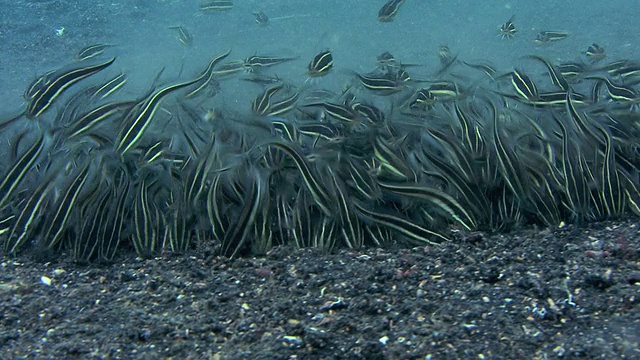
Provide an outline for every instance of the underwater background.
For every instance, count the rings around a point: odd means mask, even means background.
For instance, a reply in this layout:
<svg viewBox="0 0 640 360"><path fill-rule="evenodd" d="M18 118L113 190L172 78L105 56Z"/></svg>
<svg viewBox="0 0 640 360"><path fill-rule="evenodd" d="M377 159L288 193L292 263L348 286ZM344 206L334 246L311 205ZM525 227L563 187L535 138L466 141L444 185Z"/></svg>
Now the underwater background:
<svg viewBox="0 0 640 360"><path fill-rule="evenodd" d="M522 64L521 57L533 53L542 54L554 60L571 61L583 58L584 51L594 42L604 46L610 60L637 59L639 34L637 20L640 10L627 1L494 1L407 1L399 11L395 21L386 23L377 22L377 12L385 1L325 1L321 2L277 1L236 1L230 11L204 13L199 11L200 1L32 1L6 1L1 14L0 43L3 53L0 65L2 73L0 104L7 110L19 108L23 91L36 76L70 61L80 49L91 44L104 43L118 45L112 55L118 55L117 67L127 71L133 91L145 88L158 70L167 66L166 74L176 74L182 66L191 71L199 70L214 55L233 48L233 56L243 58L258 53L300 56L300 61L282 65L274 71L292 83L304 82L307 62L320 50L329 47L334 54L336 70L368 71L375 63L376 56L387 50L405 62L424 64L426 73L438 68L437 50L440 45L447 45L464 60L487 60L504 72ZM537 33L544 30L563 30L571 33L570 38L547 47L536 47L533 41ZM509 41L503 41L498 35L498 27L514 14L518 35ZM180 25L187 27L194 37L193 46L185 48L176 38L176 33L168 27ZM349 78L349 74L338 71L322 85L340 87ZM252 12L263 11L271 20L267 26L258 26ZM235 102L233 88L223 92L229 107ZM224 87L244 86L247 90L254 89L250 85L229 81ZM62 27L66 29L64 36L56 36L56 30Z"/></svg>

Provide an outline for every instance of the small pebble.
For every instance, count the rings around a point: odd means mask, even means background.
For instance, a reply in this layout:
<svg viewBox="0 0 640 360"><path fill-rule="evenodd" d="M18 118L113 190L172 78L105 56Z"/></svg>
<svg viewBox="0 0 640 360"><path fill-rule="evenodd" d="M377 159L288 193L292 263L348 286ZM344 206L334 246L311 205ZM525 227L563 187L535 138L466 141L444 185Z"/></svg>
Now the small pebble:
<svg viewBox="0 0 640 360"><path fill-rule="evenodd" d="M631 272L626 278L627 282L631 285L640 283L640 272Z"/></svg>
<svg viewBox="0 0 640 360"><path fill-rule="evenodd" d="M300 345L304 342L302 342L302 338L298 336L284 336L283 339L286 342L290 344L296 345Z"/></svg>
<svg viewBox="0 0 640 360"><path fill-rule="evenodd" d="M389 341L389 337L388 336L384 336L380 338L379 341L381 344L386 346L387 342Z"/></svg>

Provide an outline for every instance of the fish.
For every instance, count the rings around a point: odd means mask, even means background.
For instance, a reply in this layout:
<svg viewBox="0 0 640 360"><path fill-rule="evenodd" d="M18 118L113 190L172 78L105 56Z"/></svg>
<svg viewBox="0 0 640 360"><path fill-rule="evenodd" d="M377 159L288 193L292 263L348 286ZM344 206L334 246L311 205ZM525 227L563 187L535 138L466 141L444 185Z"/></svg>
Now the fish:
<svg viewBox="0 0 640 360"><path fill-rule="evenodd" d="M633 79L633 82L638 83L638 79L640 76L640 64L635 64L637 65L631 65L618 69L617 74L619 76L624 79L631 78Z"/></svg>
<svg viewBox="0 0 640 360"><path fill-rule="evenodd" d="M515 18L515 15L513 15L509 18L510 19L503 24L502 24L499 30L499 36L503 39L507 39L512 38L514 37L517 30L513 22Z"/></svg>
<svg viewBox="0 0 640 360"><path fill-rule="evenodd" d="M15 220L11 229L9 236L5 241L4 246L5 251L10 254L15 254L22 245L35 235L32 233L38 228L42 219L41 215L45 212L49 198L49 194L54 190L54 182L53 175L48 175L38 186L38 187L31 191L28 198L20 206L21 210L19 215Z"/></svg>
<svg viewBox="0 0 640 360"><path fill-rule="evenodd" d="M596 62L605 59L607 55L603 47L602 47L596 43L592 43L585 52L585 55L590 58L593 62Z"/></svg>
<svg viewBox="0 0 640 360"><path fill-rule="evenodd" d="M543 63L546 67L553 84L565 91L568 91L569 85L567 81L557 69L549 60L544 57L536 55L529 55L528 57L539 61Z"/></svg>
<svg viewBox="0 0 640 360"><path fill-rule="evenodd" d="M282 138L288 141L293 142L298 142L298 131L287 121L280 118L274 118L270 121L276 133Z"/></svg>
<svg viewBox="0 0 640 360"><path fill-rule="evenodd" d="M427 89L430 95L435 97L438 101L450 101L456 99L462 95L463 95L457 83L450 81L439 81L431 84L428 89ZM430 97L428 94L426 100L427 103L430 102Z"/></svg>
<svg viewBox="0 0 640 360"><path fill-rule="evenodd" d="M314 199L315 203L324 214L329 217L333 216L333 209L334 199L324 185L322 180L312 168L307 160L303 155L300 149L295 144L278 141L280 142L270 142L266 145L275 147L285 152L294 162L304 180L306 187L309 191Z"/></svg>
<svg viewBox="0 0 640 360"><path fill-rule="evenodd" d="M332 69L333 65L333 58L332 53L328 50L324 50L315 56L308 66L308 75L311 77L320 77L324 76Z"/></svg>
<svg viewBox="0 0 640 360"><path fill-rule="evenodd" d="M153 119L156 112L163 98L172 92L196 83L200 78L168 86L157 91L135 104L128 113L124 116L123 124L116 138L116 150L123 156L132 149L139 140Z"/></svg>
<svg viewBox="0 0 640 360"><path fill-rule="evenodd" d="M514 88L519 95L523 98L528 100L537 99L539 96L537 88L535 84L530 77L523 72L517 69L515 69L511 74L511 82Z"/></svg>
<svg viewBox="0 0 640 360"><path fill-rule="evenodd" d="M0 235L2 235L7 233L12 230L11 229L11 223L15 220L16 216L17 215L9 215L9 216L1 218L0 219Z"/></svg>
<svg viewBox="0 0 640 360"><path fill-rule="evenodd" d="M25 100L29 101L33 99L43 88L46 82L50 81L51 78L56 71L57 70L52 70L37 78L28 86L23 95Z"/></svg>
<svg viewBox="0 0 640 360"><path fill-rule="evenodd" d="M501 94L504 96L518 101L529 105L542 107L549 106L565 105L566 101L566 91L557 91L553 92L539 93L538 97L533 99L524 99L519 95ZM571 97L573 103L578 104L587 104L589 101L585 95L578 93L572 92Z"/></svg>
<svg viewBox="0 0 640 360"><path fill-rule="evenodd" d="M537 36L534 42L539 45L545 45L567 38L570 34L565 31L541 31Z"/></svg>
<svg viewBox="0 0 640 360"><path fill-rule="evenodd" d="M279 83L269 87L262 92L257 98L253 100L252 105L252 112L258 115L266 116L268 114L271 104L271 98L279 91L284 88L285 85L283 83Z"/></svg>
<svg viewBox="0 0 640 360"><path fill-rule="evenodd" d="M63 142L67 142L74 139L87 134L88 133L97 126L103 123L108 119L112 118L116 115L119 115L127 112L136 102L131 101L122 101L103 104L83 114L78 115L69 126L64 128L63 133Z"/></svg>
<svg viewBox="0 0 640 360"><path fill-rule="evenodd" d="M487 76L493 80L494 80L494 75L496 74L497 70L491 65L484 63L471 63L464 61L463 60L463 64L474 69L479 70L486 74Z"/></svg>
<svg viewBox="0 0 640 360"><path fill-rule="evenodd" d="M452 67L456 64L458 63L458 55L452 56L451 55L447 57L440 57L441 62L441 66L438 70L434 75L436 77L441 77Z"/></svg>
<svg viewBox="0 0 640 360"><path fill-rule="evenodd" d="M251 74L246 77L243 77L242 80L255 83L258 84L266 85L270 85L276 83L282 82L282 81L277 75L271 76L257 75L255 74Z"/></svg>
<svg viewBox="0 0 640 360"><path fill-rule="evenodd" d="M501 174L508 187L513 193L514 196L521 201L527 200L529 186L527 182L526 172L523 169L522 161L518 157L517 153L506 142L501 131L500 114L494 102L490 101L490 104L493 111L493 132L494 148L499 165L498 170Z"/></svg>
<svg viewBox="0 0 640 360"><path fill-rule="evenodd" d="M155 252L159 244L159 231L164 228L161 224L162 218L160 211L152 196L152 186L157 181L143 178L141 182L133 204L133 234L131 241L137 254L142 257L151 257Z"/></svg>
<svg viewBox="0 0 640 360"><path fill-rule="evenodd" d="M129 203L131 188L131 184L128 176L121 173L116 178L112 186L113 196L109 205L109 211L107 217L98 231L99 246L98 249L98 260L105 262L111 262L115 256L122 237L120 235L129 216L130 207Z"/></svg>
<svg viewBox="0 0 640 360"><path fill-rule="evenodd" d="M106 62L90 66L74 67L70 69L64 68L46 75L44 80L36 86L32 85L27 91L30 101L25 112L27 118L36 118L46 111L57 98L67 89L76 83L108 67L117 59L115 57Z"/></svg>
<svg viewBox="0 0 640 360"><path fill-rule="evenodd" d="M603 67L597 70L605 70L609 74L613 76L618 76L624 79L631 77L631 78L640 76L640 63L635 61L627 60L621 60L610 63Z"/></svg>
<svg viewBox="0 0 640 360"><path fill-rule="evenodd" d="M296 128L299 133L304 135L311 136L324 139L330 142L338 142L343 139L343 135L340 131L339 127L335 125L328 123L324 123L312 121L305 121L296 124Z"/></svg>
<svg viewBox="0 0 640 360"><path fill-rule="evenodd" d="M303 107L311 107L318 106L322 107L325 112L332 117L346 124L359 124L361 121L359 114L349 106L346 105L328 102L324 102L320 103L313 103L304 105Z"/></svg>
<svg viewBox="0 0 640 360"><path fill-rule="evenodd" d="M600 143L604 144L604 140L601 138L601 134L595 131L591 118L584 112L584 116L580 116L577 108L575 107L576 103L574 100L573 94L570 88L566 93L566 107L565 105L566 112L570 120L574 123L576 128L581 135L585 138L590 138L595 140Z"/></svg>
<svg viewBox="0 0 640 360"><path fill-rule="evenodd" d="M269 111L267 112L267 116L276 116L293 110L296 104L300 94L298 92L294 92L293 94L286 98L272 104Z"/></svg>
<svg viewBox="0 0 640 360"><path fill-rule="evenodd" d="M561 151L561 162L560 169L563 174L564 181L560 184L567 199L565 206L573 213L572 215L579 218L583 209L587 208L589 187L588 181L582 172L582 167L583 163L580 158L576 159L575 154L580 157L578 148L574 146L574 142L563 120L553 115L552 117L561 129L561 138L562 142ZM567 94L567 105L570 106L570 91ZM571 114L571 121L575 121L574 116Z"/></svg>
<svg viewBox="0 0 640 360"><path fill-rule="evenodd" d="M191 46L193 43L193 37L191 33L183 26L172 26L168 28L174 30L178 31L178 39L183 45L187 46Z"/></svg>
<svg viewBox="0 0 640 360"><path fill-rule="evenodd" d="M199 11L223 11L230 10L232 9L234 4L232 0L214 0L212 1L208 1L200 5L199 9L201 10Z"/></svg>
<svg viewBox="0 0 640 360"><path fill-rule="evenodd" d="M607 214L607 217L619 217L623 212L624 206L624 202L619 172L616 165L616 161L614 141L611 133L600 124L594 121L595 128L600 131L604 140L605 148L603 155L603 160L600 178L601 192Z"/></svg>
<svg viewBox="0 0 640 360"><path fill-rule="evenodd" d="M389 71L388 75L390 75L389 78L393 79L399 82L400 83L413 81L413 80L408 72L404 69L399 69L394 73L390 73Z"/></svg>
<svg viewBox="0 0 640 360"><path fill-rule="evenodd" d="M584 79L590 79L600 81L605 84L607 91L609 95L612 100L632 102L636 103L640 102L640 95L631 87L620 85L615 84L607 77L603 77L591 76Z"/></svg>
<svg viewBox="0 0 640 360"><path fill-rule="evenodd" d="M377 63L377 67L384 71L389 72L397 70L403 70L408 67L422 66L418 64L407 63L403 63L396 59L390 52L387 51L377 56L376 63Z"/></svg>
<svg viewBox="0 0 640 360"><path fill-rule="evenodd" d="M338 215L339 224L342 225L341 233L345 242L349 248L361 248L364 242L364 238L361 224L354 211L352 211L350 196L346 190L346 182L337 174L329 166L328 170L333 181L333 187L336 191L336 200L339 217Z"/></svg>
<svg viewBox="0 0 640 360"><path fill-rule="evenodd" d="M390 0L382 6L378 13L378 21L383 22L389 22L393 21L400 7L404 2L404 0Z"/></svg>
<svg viewBox="0 0 640 360"><path fill-rule="evenodd" d="M264 56L254 55L244 60L244 65L249 68L256 67L265 67L272 66L280 64L297 59L297 57L286 57L268 56Z"/></svg>
<svg viewBox="0 0 640 360"><path fill-rule="evenodd" d="M114 45L108 44L98 43L100 44L96 44L90 45L80 50L76 56L76 59L82 61L90 59L103 54L107 49Z"/></svg>
<svg viewBox="0 0 640 360"><path fill-rule="evenodd" d="M64 191L59 195L52 214L47 219L44 232L44 238L46 248L51 250L58 244L67 228L67 224L72 213L77 203L78 198L85 184L89 178L89 163L88 161L73 179L69 183Z"/></svg>
<svg viewBox="0 0 640 360"><path fill-rule="evenodd" d="M214 70L212 71L212 75L216 77L220 77L244 71L248 69L244 61L240 60L236 60L222 64Z"/></svg>
<svg viewBox="0 0 640 360"><path fill-rule="evenodd" d="M104 84L96 89L91 97L93 99L104 99L111 95L125 85L127 81L126 74L122 72L113 78L104 83Z"/></svg>
<svg viewBox="0 0 640 360"><path fill-rule="evenodd" d="M20 157L13 165L8 172L5 173L0 184L0 209L2 209L10 197L22 181L27 173L32 169L34 164L42 152L45 146L45 140L42 134L36 140ZM15 147L19 146L17 140L14 145Z"/></svg>
<svg viewBox="0 0 640 360"><path fill-rule="evenodd" d="M348 169L349 175L347 185L361 195L360 197L373 201L377 201L382 196L380 187L376 178L363 163L359 162L354 159L348 159L349 164Z"/></svg>
<svg viewBox="0 0 640 360"><path fill-rule="evenodd" d="M168 86L157 91L136 103L124 117L123 124L116 138L115 146L120 155L123 156L134 147L151 122L163 98L169 94L177 90L194 84L204 79L209 77L215 65L231 52L227 52L214 58L209 64L206 70L199 76L194 79L189 81Z"/></svg>
<svg viewBox="0 0 640 360"><path fill-rule="evenodd" d="M438 50L438 54L440 61L442 65L445 65L449 63L453 57L453 56L450 49L447 45L441 45Z"/></svg>
<svg viewBox="0 0 640 360"><path fill-rule="evenodd" d="M111 191L110 187L103 184L94 183L93 188L88 192L89 194L78 201L79 209L75 214L79 213L79 219L81 224L79 225L80 231L78 235L73 237L72 246L75 261L86 264L93 258L100 243L100 236L99 229L104 226L104 223L108 221L108 214L110 210Z"/></svg>
<svg viewBox="0 0 640 360"><path fill-rule="evenodd" d="M446 235L430 230L421 225L397 215L393 214L373 211L364 206L358 201L353 201L357 213L367 221L372 222L400 233L405 236L414 243L420 245L437 245L450 240Z"/></svg>
<svg viewBox="0 0 640 360"><path fill-rule="evenodd" d="M559 71L560 75L567 79L577 79L582 77L590 70L590 66L582 62L569 62L565 63L561 63L556 66L556 70Z"/></svg>
<svg viewBox="0 0 640 360"><path fill-rule="evenodd" d="M213 174L206 198L207 213L209 222L213 233L216 238L222 239L227 232L228 224L221 211L221 201L219 201L220 194L219 196L222 180L221 172L216 174ZM198 163L203 163L199 159ZM198 166L200 167L204 166L204 164Z"/></svg>
<svg viewBox="0 0 640 360"><path fill-rule="evenodd" d="M484 153L484 140L478 133L478 127L476 120L469 114L465 110L458 100L454 104L454 109L461 131L460 139L462 140L462 146L475 155Z"/></svg>
<svg viewBox="0 0 640 360"><path fill-rule="evenodd" d="M259 210L263 204L264 193L267 189L264 188L264 181L261 177L258 171L254 171L252 184L249 184L249 189L245 189L244 193L242 210L239 215L235 218L235 222L232 226L230 230L225 232L222 242L223 254L232 258L236 256L242 248L246 240L250 230L254 225Z"/></svg>
<svg viewBox="0 0 640 360"><path fill-rule="evenodd" d="M187 94L186 97L192 97L203 89L212 82L215 74L214 68L218 63L226 58L230 54L231 48L224 53L212 59L203 73L199 76L197 81L203 81L198 87Z"/></svg>
<svg viewBox="0 0 640 360"><path fill-rule="evenodd" d="M396 59L390 52L386 51L381 54L377 56L377 63L380 68L384 69L396 67L398 63Z"/></svg>
<svg viewBox="0 0 640 360"><path fill-rule="evenodd" d="M382 189L400 195L422 200L430 203L434 206L440 208L447 213L451 215L453 219L469 231L472 231L477 225L472 215L468 213L458 201L446 193L431 187L418 184L389 183L380 181L378 183Z"/></svg>
<svg viewBox="0 0 640 360"><path fill-rule="evenodd" d="M382 110L375 106L365 103L358 102L351 104L351 108L359 114L360 116L369 126L378 127L384 126L386 122L386 118L385 114Z"/></svg>
<svg viewBox="0 0 640 360"><path fill-rule="evenodd" d="M267 15L262 11L257 11L259 12L255 12L251 13L255 16L255 21L258 25L265 26L269 23L269 19Z"/></svg>
<svg viewBox="0 0 640 360"><path fill-rule="evenodd" d="M425 111L431 109L436 104L437 100L435 96L429 89L424 88L419 90L418 90L409 104L409 108L415 110Z"/></svg>
<svg viewBox="0 0 640 360"><path fill-rule="evenodd" d="M212 132L209 136L205 146L202 150L202 152L195 152L195 160L190 162L190 169L187 174L187 179L185 185L185 190L186 200L195 207L198 205L201 196L206 193L206 186L209 172L210 172L213 165L216 154L213 150L216 145L216 134ZM210 187L210 191L213 191Z"/></svg>
<svg viewBox="0 0 640 360"><path fill-rule="evenodd" d="M362 85L367 89L378 93L382 95L388 95L396 93L400 91L405 87L404 80L400 79L393 79L383 76L364 74L357 73L357 77L358 77Z"/></svg>
<svg viewBox="0 0 640 360"><path fill-rule="evenodd" d="M374 149L375 159L379 161L381 170L386 170L385 177L391 177L396 180L406 181L407 180L415 180L416 174L410 167L406 160L402 150L397 147L395 139L387 139L382 136L377 136L374 143Z"/></svg>

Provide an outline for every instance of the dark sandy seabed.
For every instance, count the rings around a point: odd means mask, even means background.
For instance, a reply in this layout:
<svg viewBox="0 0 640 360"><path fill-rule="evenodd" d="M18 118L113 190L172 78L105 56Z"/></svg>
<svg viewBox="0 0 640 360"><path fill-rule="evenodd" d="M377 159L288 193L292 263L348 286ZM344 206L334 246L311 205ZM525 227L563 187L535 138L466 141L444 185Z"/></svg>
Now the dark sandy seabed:
<svg viewBox="0 0 640 360"><path fill-rule="evenodd" d="M568 226L554 230L532 229L507 234L457 233L453 241L438 247L350 250L328 255L312 249L276 248L263 257L230 259L213 256L215 249L202 246L189 255L143 260L125 254L115 264L83 266L68 262L40 263L28 255L15 259L1 257L0 278L0 351L3 359L23 358L224 359L365 359L486 358L490 359L601 358L640 358L640 245L637 222L595 223L584 227Z"/></svg>

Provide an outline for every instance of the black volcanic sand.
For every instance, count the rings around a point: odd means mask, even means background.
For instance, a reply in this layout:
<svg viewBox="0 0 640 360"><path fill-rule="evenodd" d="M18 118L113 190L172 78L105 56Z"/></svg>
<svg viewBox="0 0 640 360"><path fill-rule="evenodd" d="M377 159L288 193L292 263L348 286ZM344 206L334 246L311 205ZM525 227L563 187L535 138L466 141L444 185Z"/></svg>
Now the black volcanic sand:
<svg viewBox="0 0 640 360"><path fill-rule="evenodd" d="M0 353L2 359L29 358L218 359L297 359L516 358L640 358L640 239L636 222L592 224L585 228L570 226L554 230L527 230L506 235L456 234L456 240L439 247L424 247L409 249L370 249L326 255L312 249L276 248L264 257L229 260L213 256L214 249L201 246L193 254L144 260L124 257L113 265L79 265L64 261L44 264L24 258L2 258L0 272Z"/></svg>

